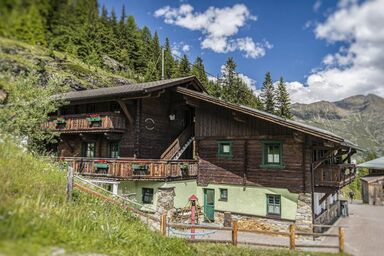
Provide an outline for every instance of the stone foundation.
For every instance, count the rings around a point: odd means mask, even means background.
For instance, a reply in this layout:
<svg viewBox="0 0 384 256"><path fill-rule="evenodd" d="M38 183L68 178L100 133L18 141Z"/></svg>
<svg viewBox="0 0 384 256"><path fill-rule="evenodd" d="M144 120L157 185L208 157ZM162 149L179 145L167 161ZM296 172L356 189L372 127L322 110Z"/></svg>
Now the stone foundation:
<svg viewBox="0 0 384 256"><path fill-rule="evenodd" d="M169 215L173 213L170 211L174 209L174 199L175 195L174 188L173 186L167 186L165 183L164 185L158 188L158 192L156 208L156 213L157 215L161 215L165 213Z"/></svg>
<svg viewBox="0 0 384 256"><path fill-rule="evenodd" d="M238 226L242 229L270 231L276 231L287 232L289 229L289 225L294 223L294 221L277 219L266 218L254 216L234 214L232 214L232 220L238 220ZM224 212L215 212L215 222L219 224L224 224Z"/></svg>
<svg viewBox="0 0 384 256"><path fill-rule="evenodd" d="M311 231L312 229L312 198L311 193L300 193L298 199L296 217L296 229L302 231Z"/></svg>

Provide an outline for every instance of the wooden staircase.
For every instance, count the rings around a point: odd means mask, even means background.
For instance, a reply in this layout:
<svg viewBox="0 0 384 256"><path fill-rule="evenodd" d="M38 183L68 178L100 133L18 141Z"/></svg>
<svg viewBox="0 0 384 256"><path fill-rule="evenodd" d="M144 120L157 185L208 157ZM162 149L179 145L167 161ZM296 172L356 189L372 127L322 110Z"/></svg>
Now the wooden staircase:
<svg viewBox="0 0 384 256"><path fill-rule="evenodd" d="M192 135L192 126L187 126L171 144L163 153L160 158L166 160L175 160L179 159L192 142L193 142L194 138Z"/></svg>

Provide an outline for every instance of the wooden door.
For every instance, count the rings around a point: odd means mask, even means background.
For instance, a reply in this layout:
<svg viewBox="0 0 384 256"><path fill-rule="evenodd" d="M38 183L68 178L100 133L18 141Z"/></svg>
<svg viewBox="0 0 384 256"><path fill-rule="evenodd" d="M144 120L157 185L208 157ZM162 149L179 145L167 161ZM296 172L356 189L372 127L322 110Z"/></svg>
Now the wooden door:
<svg viewBox="0 0 384 256"><path fill-rule="evenodd" d="M214 189L204 189L204 208L205 220L214 221L214 208L215 196Z"/></svg>

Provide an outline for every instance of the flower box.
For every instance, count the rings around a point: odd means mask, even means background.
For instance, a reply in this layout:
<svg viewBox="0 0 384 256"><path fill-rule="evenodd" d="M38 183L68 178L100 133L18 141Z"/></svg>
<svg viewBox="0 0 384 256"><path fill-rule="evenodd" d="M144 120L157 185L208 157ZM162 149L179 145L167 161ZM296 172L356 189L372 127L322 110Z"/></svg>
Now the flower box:
<svg viewBox="0 0 384 256"><path fill-rule="evenodd" d="M133 174L136 175L148 175L149 171L148 169L148 165L144 164L133 164L132 166Z"/></svg>
<svg viewBox="0 0 384 256"><path fill-rule="evenodd" d="M181 175L184 176L188 176L189 166L189 164L185 163L184 164L180 164L179 166L181 171Z"/></svg>
<svg viewBox="0 0 384 256"><path fill-rule="evenodd" d="M66 120L62 117L57 117L59 118L55 118L57 119L53 121L55 122L57 128L64 128L66 124Z"/></svg>
<svg viewBox="0 0 384 256"><path fill-rule="evenodd" d="M90 122L100 122L101 120L101 116L98 114L90 114L88 118L86 119Z"/></svg>
<svg viewBox="0 0 384 256"><path fill-rule="evenodd" d="M95 163L96 170L95 173L106 174L108 173L109 165L106 160L96 160Z"/></svg>

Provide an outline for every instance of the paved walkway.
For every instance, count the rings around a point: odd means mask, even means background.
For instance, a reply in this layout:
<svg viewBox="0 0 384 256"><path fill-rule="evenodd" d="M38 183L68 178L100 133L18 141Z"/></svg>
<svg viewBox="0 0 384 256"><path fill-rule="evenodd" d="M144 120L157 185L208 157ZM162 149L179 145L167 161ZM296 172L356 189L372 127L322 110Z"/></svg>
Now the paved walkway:
<svg viewBox="0 0 384 256"><path fill-rule="evenodd" d="M348 226L345 231L346 236L345 239L345 251L355 256L365 255L364 256L380 256L384 255L384 206L375 206L358 203L349 204L349 212L350 216L346 218L341 218L336 225L343 225Z"/></svg>

